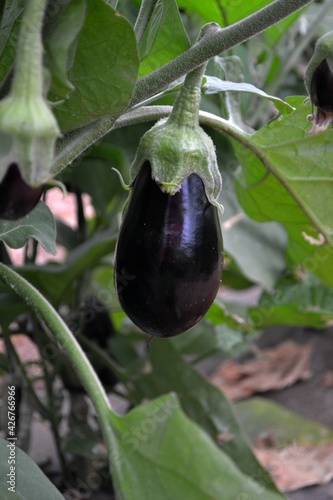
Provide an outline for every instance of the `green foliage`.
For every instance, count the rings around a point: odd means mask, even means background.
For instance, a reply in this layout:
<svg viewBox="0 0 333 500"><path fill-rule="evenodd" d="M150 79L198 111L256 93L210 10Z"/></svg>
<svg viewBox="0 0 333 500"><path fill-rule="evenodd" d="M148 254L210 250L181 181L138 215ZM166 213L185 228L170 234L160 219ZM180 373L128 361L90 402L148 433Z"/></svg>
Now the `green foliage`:
<svg viewBox="0 0 333 500"><path fill-rule="evenodd" d="M111 114L116 117L125 109L131 97L136 79L139 64L133 30L127 20L120 16L101 0L96 0L93 5L87 2L84 22L75 45L75 57L70 51L72 40L68 40L67 61L70 57L71 63L68 72L68 79L74 87L67 98L55 106L54 110L60 126L63 133L67 131L84 125L102 116ZM59 80L63 79L64 53L56 49L59 42L59 27L49 41L49 50L62 60L54 60L53 68ZM63 99L63 93L59 94L55 90L49 95L54 102Z"/></svg>
<svg viewBox="0 0 333 500"><path fill-rule="evenodd" d="M120 497L136 500L142 499L167 498L182 499L187 496L194 500L204 500L208 498L234 498L246 491L249 500L263 498L270 500L278 500L282 496L274 491L265 490L253 479L249 480L223 452L219 451L212 439L197 425L183 413L174 395L167 395L138 407L124 417L118 418L115 423L117 440L113 449L114 458L112 462L117 491ZM151 481L152 464L154 464L155 480Z"/></svg>
<svg viewBox="0 0 333 500"><path fill-rule="evenodd" d="M17 221L0 220L0 335L12 356L0 355L0 372L20 374L23 392L27 391L44 418L49 419L62 468L56 483L63 487L96 467L110 493L111 475L117 499L231 499L238 498L277 500L282 496L255 457L242 426L247 418L257 424L262 413L275 425L274 414L288 423L290 437L301 423L261 404L238 405L240 422L227 398L195 369L198 363L213 356L235 356L247 350L262 328L286 324L322 329L332 324L333 287L332 164L332 128L311 136L307 117L312 111L300 74L312 50L312 41L322 30L316 24L302 36L299 19L309 11L295 9L310 2L278 0L203 2L191 0L143 0L140 11L138 1L77 0L49 3L44 18L44 91L63 134L58 141L51 171L75 194L76 227L56 219L43 201L25 217ZM222 278L222 290L202 322L190 332L169 341L155 339L147 350L147 339L121 311L114 289L114 254L119 227L127 195L112 167L117 168L126 183L139 140L154 121L168 114L187 72L210 60L202 84L203 95L199 119L214 141L224 187L218 201L226 207L221 219L225 251L225 267ZM31 460L17 448L17 492L9 494L6 483L7 463L6 441L0 440L0 498L60 498L60 494ZM11 85L17 37L27 2L7 0L0 8L0 98L6 96ZM28 368L15 354L14 335L25 333L35 344L40 354L39 369L47 391L43 404L28 374ZM88 415L80 422L75 413L77 403L84 416L86 393L92 399L98 417L99 429ZM260 293L258 303L250 307L237 301L238 293L255 285ZM126 401L125 415L121 416L111 409L103 385ZM52 256L60 245L66 253L61 261L37 264L41 245ZM272 9L279 4L282 21L274 25L258 12L263 6ZM13 251L28 245L22 266L12 265ZM202 39L189 47L204 23L219 23L223 30L212 24ZM316 19L325 18L328 2L312 4ZM69 391L69 417L62 412L58 395ZM88 219L83 195L89 195L95 214ZM95 313L107 310L108 323L97 323ZM57 432L61 423L74 430L64 438ZM0 144L0 160L6 168L6 144ZM77 382L75 393L69 388L71 373ZM317 438L320 430L305 426ZM111 463L111 474L102 475ZM152 100L157 105L145 107ZM252 38L254 27L259 34Z"/></svg>
<svg viewBox="0 0 333 500"><path fill-rule="evenodd" d="M7 475L1 473L0 484L0 495L3 500L33 500L36 496L36 487L38 484L38 493L42 498L46 498L50 500L61 500L63 497L51 482L46 477L38 466L22 451L16 447L15 450L15 456L16 460L15 464L16 470L16 486L14 491L8 491ZM0 470L3 471L8 470L8 442L0 437Z"/></svg>
<svg viewBox="0 0 333 500"><path fill-rule="evenodd" d="M156 5L148 26L140 46L140 58L141 60L139 72L139 77L143 76L163 65L189 48L190 44L186 33L183 27L177 5L175 0L160 0Z"/></svg>
<svg viewBox="0 0 333 500"><path fill-rule="evenodd" d="M41 202L39 202L35 208L31 212L21 219L14 221L8 221L0 220L0 239L11 248L17 249L22 247L28 242L29 238L33 238L40 243L47 252L55 256L56 250L55 241L56 235L55 224L53 215L48 206Z"/></svg>

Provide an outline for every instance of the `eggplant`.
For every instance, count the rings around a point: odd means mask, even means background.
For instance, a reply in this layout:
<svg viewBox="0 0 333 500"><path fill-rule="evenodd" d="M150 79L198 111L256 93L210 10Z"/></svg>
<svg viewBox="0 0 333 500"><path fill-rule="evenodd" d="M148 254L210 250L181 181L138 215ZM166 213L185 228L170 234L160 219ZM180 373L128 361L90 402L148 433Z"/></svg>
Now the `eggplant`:
<svg viewBox="0 0 333 500"><path fill-rule="evenodd" d="M209 202L201 178L195 173L190 174L183 183L180 190L172 195L163 192L152 178L150 162L145 162L136 177L131 195L122 222L116 248L115 263L115 284L121 306L131 320L142 330L152 336L167 338L183 333L197 324L204 316L215 299L219 287L223 261L223 245L217 207Z"/></svg>
<svg viewBox="0 0 333 500"><path fill-rule="evenodd" d="M23 179L17 164L13 163L9 167L3 179L0 184L0 218L7 220L16 220L25 216L36 206L42 194L44 187L43 185L35 187L28 185Z"/></svg>
<svg viewBox="0 0 333 500"><path fill-rule="evenodd" d="M333 112L333 75L330 69L326 59L324 59L317 67L313 73L312 77L310 90L310 94L313 104L325 112Z"/></svg>

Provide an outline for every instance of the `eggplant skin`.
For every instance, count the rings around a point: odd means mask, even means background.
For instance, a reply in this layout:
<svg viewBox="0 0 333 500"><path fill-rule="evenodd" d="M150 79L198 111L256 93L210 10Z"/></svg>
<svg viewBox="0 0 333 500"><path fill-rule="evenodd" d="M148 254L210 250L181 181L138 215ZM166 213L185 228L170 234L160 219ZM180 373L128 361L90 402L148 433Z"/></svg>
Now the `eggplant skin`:
<svg viewBox="0 0 333 500"><path fill-rule="evenodd" d="M324 111L329 112L333 112L333 75L330 69L326 59L324 59L317 67L313 74L311 85L311 98L313 102L316 106Z"/></svg>
<svg viewBox="0 0 333 500"><path fill-rule="evenodd" d="M167 338L183 333L197 324L203 317L215 299L219 287L223 261L223 243L217 208L208 201L202 181L198 175L193 173L183 183L180 191L172 196L162 192L151 176L151 165L147 161L141 168L134 183L134 187L122 222L116 248L115 267L115 284L121 306L131 320L143 331L153 336Z"/></svg>
<svg viewBox="0 0 333 500"><path fill-rule="evenodd" d="M44 186L33 187L28 185L22 178L18 165L14 163L10 164L4 177L0 184L0 219L11 220L16 220L25 216L35 207L39 200L44 189Z"/></svg>

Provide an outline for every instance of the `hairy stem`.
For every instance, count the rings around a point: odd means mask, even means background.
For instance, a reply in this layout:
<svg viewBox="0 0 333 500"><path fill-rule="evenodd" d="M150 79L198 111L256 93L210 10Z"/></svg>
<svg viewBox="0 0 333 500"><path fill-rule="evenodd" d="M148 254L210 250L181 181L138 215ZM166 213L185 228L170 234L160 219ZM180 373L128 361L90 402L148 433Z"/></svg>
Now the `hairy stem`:
<svg viewBox="0 0 333 500"><path fill-rule="evenodd" d="M188 50L167 64L144 77L138 81L131 103L132 106L151 96L181 76L188 73L208 60L224 51L236 46L277 23L283 19L311 2L312 0L276 0L262 9L242 20L226 28L217 30L211 34L209 32L199 41Z"/></svg>
<svg viewBox="0 0 333 500"><path fill-rule="evenodd" d="M104 389L102 385L84 352L72 333L53 307L37 289L13 270L6 266L0 263L0 278L9 285L17 295L21 297L42 320L56 338L60 345L64 350L94 405L100 421L101 427L109 453L111 453L113 442L113 435L109 421L113 414L111 407Z"/></svg>
<svg viewBox="0 0 333 500"><path fill-rule="evenodd" d="M311 2L313 0L275 0L271 4L239 22L226 28L222 29L212 22L201 39L191 48L164 66L151 73L137 82L135 91L129 108L148 99L174 81L203 64L211 58L241 43L268 28ZM53 164L51 172L53 176L59 174L63 169L83 152L112 129L115 119L111 116L105 116L86 126L71 132L59 141L57 145L57 154Z"/></svg>
<svg viewBox="0 0 333 500"><path fill-rule="evenodd" d="M41 36L42 24L46 4L46 0L30 0L23 15L17 49L17 53L12 90L13 95L23 97L27 96L34 97L41 97L43 90L43 71L42 62L43 48Z"/></svg>

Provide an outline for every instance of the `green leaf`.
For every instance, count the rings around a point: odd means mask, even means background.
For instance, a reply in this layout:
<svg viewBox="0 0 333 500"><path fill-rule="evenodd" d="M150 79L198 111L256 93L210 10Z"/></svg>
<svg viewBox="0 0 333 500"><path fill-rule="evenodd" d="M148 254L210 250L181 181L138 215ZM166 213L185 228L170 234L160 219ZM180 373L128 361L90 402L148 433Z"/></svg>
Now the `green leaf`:
<svg viewBox="0 0 333 500"><path fill-rule="evenodd" d="M307 274L304 279L298 280L291 278L282 280L277 284L272 292L264 292L260 300L259 307L249 308L249 314L254 324L261 328L276 325L290 325L310 327L320 329L328 327L333 324L333 289L325 285L312 275Z"/></svg>
<svg viewBox="0 0 333 500"><path fill-rule="evenodd" d="M169 340L172 344L180 353L188 355L195 356L192 362L197 363L209 357L223 354L229 356L240 355L244 350L248 349L249 336L254 334L253 326L248 323L246 319L238 315L233 313L217 298L210 308L203 321L184 335L180 335Z"/></svg>
<svg viewBox="0 0 333 500"><path fill-rule="evenodd" d="M222 80L219 78L212 76L205 75L205 79L206 81L203 86L203 89L206 94L215 94L221 92L241 92L250 93L267 99L273 102L276 108L281 112L287 112L291 113L294 109L291 105L279 98L274 96L269 95L265 92L251 84L245 83L234 82Z"/></svg>
<svg viewBox="0 0 333 500"><path fill-rule="evenodd" d="M280 181L297 201L311 220L314 226L321 231L324 237L333 244L333 222L330 211L326 209L333 197L333 166L331 161L333 150L332 134L330 130L311 136L308 135L309 127L307 117L311 110L310 103L304 103L291 116L284 116L278 120L274 120L251 137L253 144L259 147L265 154L265 165Z"/></svg>
<svg viewBox="0 0 333 500"><path fill-rule="evenodd" d="M118 417L114 424L116 431L116 441L113 448L112 467L117 497L128 500L156 499L163 500L182 500L187 499L198 500L217 499L233 500L246 491L247 500L277 500L283 498L279 493L262 488L255 480L256 478L247 478L227 456L215 444L207 434L183 413L175 396L168 395L136 408L123 417Z"/></svg>
<svg viewBox="0 0 333 500"><path fill-rule="evenodd" d="M124 150L118 147L107 144L98 144L93 147L90 154L81 158L67 169L62 176L62 181L71 183L82 192L87 193L91 196L92 203L99 213L103 214L107 213L108 206L116 195L128 195L122 187L116 172L112 171L113 166L122 174L126 175L128 172L128 162Z"/></svg>
<svg viewBox="0 0 333 500"><path fill-rule="evenodd" d="M237 356L242 354L248 350L249 346L248 336L245 333L245 328L234 329L224 324L221 317L220 324L212 325L209 321L209 316L206 321L201 323L185 335L181 335L170 340L172 344L182 355L190 355L193 364L198 363L207 358L218 355Z"/></svg>
<svg viewBox="0 0 333 500"><path fill-rule="evenodd" d="M175 0L159 0L156 5L152 16L142 41L140 48L140 54L141 62L139 72L140 77L144 76L172 60L190 47L190 44L182 23L177 5Z"/></svg>
<svg viewBox="0 0 333 500"><path fill-rule="evenodd" d="M271 3L271 0L252 0L249 2L230 0L223 2L223 6L218 0L213 0L206 2L195 0L178 0L178 4L180 8L196 13L202 18L204 22L216 22L222 26L220 27L225 27L238 21L248 16L263 7Z"/></svg>
<svg viewBox="0 0 333 500"><path fill-rule="evenodd" d="M244 66L242 60L237 56L232 56L222 57L218 56L214 58L214 72L215 76L224 81L229 81L243 83L244 77ZM241 110L241 95L237 92L224 92L220 94L220 105L223 112L223 116L227 119L230 120L245 132L253 134L254 130L244 123Z"/></svg>
<svg viewBox="0 0 333 500"><path fill-rule="evenodd" d="M51 92L59 98L67 99L67 93L75 88L67 78L67 70L74 62L70 56L75 52L75 43L85 18L86 4L86 0L73 0L68 6L51 33L48 34L45 43L45 47L47 54L46 61L50 70L52 78Z"/></svg>
<svg viewBox="0 0 333 500"><path fill-rule="evenodd" d="M15 447L15 473L16 477L15 484L15 492L8 491L8 487L12 485L7 483L8 478L7 474L10 472L8 460L10 457L10 449L8 446L9 442L1 438L0 439L0 496L2 500L34 500L38 498L50 500L60 500L64 498L55 487L42 472L40 468L19 448Z"/></svg>
<svg viewBox="0 0 333 500"><path fill-rule="evenodd" d="M333 442L333 430L323 425L304 418L292 412L272 401L258 397L251 397L250 399L236 403L235 408L237 415L247 434L253 443L259 438L267 432L272 435L277 447L284 447L289 444L300 446L317 446Z"/></svg>
<svg viewBox="0 0 333 500"><path fill-rule="evenodd" d="M3 328L7 327L21 314L27 311L28 307L13 291L9 289L7 285L0 283L0 326Z"/></svg>
<svg viewBox="0 0 333 500"><path fill-rule="evenodd" d="M16 43L18 38L18 34L20 26L21 17L26 4L26 0L6 0L0 25L0 81L1 83L13 65L14 64Z"/></svg>
<svg viewBox="0 0 333 500"><path fill-rule="evenodd" d="M137 76L139 63L134 32L128 21L116 12L102 0L96 0L92 2L87 2L87 9L84 23L78 37L74 61L68 72L68 78L75 88L69 95L68 99L54 108L54 112L58 120L63 133L91 122L102 116L110 115L117 117L126 107L132 95ZM54 102L62 97L52 92L49 97Z"/></svg>
<svg viewBox="0 0 333 500"><path fill-rule="evenodd" d="M111 234L109 230L100 233L78 246L68 254L66 261L62 264L52 263L41 266L28 265L15 269L20 275L24 277L42 293L52 304L57 305L66 292L71 297L75 279L93 267L97 265L101 258L113 251L115 246L116 235Z"/></svg>
<svg viewBox="0 0 333 500"><path fill-rule="evenodd" d="M181 357L172 346L170 342L166 341L152 343L149 354L153 370L150 374L144 375L141 379L134 381L136 387L142 391L142 396L153 398L172 391L177 393L183 409L188 416L205 430L215 442L219 436L227 436L226 442L223 443L223 450L244 474L249 476L262 485L264 493L263 498L271 496L272 492L276 493L276 488L266 472L257 461L241 428L235 416L230 403L220 390L211 384L188 364L183 361ZM234 498L223 495L218 498ZM188 494L183 498L190 498Z"/></svg>
<svg viewBox="0 0 333 500"><path fill-rule="evenodd" d="M49 254L56 255L56 249L55 245L56 233L54 216L46 204L40 201L34 209L29 214L22 218L14 221L0 220L0 239L6 243L11 248L17 249L23 247L31 237L38 241Z"/></svg>
<svg viewBox="0 0 333 500"><path fill-rule="evenodd" d="M244 276L255 283L261 284L265 289L271 289L281 273L286 268L285 258L285 254L287 243L287 236L285 231L280 225L273 222L259 223L254 221L247 216L238 203L235 193L233 182L229 182L227 188L223 189L221 200L224 206L224 213L222 219L222 227L224 247L225 251L234 259Z"/></svg>
<svg viewBox="0 0 333 500"><path fill-rule="evenodd" d="M236 143L235 148L242 167L236 182L236 192L241 205L248 215L258 221L266 221L273 220L284 225L289 237L288 254L293 261L317 275L328 285L333 285L333 225L330 210L327 209L333 197L333 181L331 156L333 151L333 143L331 139L331 129L311 137L307 134L308 128L307 115L311 110L309 104L302 104L295 97L292 104L297 105L297 110L292 114L273 121L248 138L248 146L253 152Z"/></svg>

